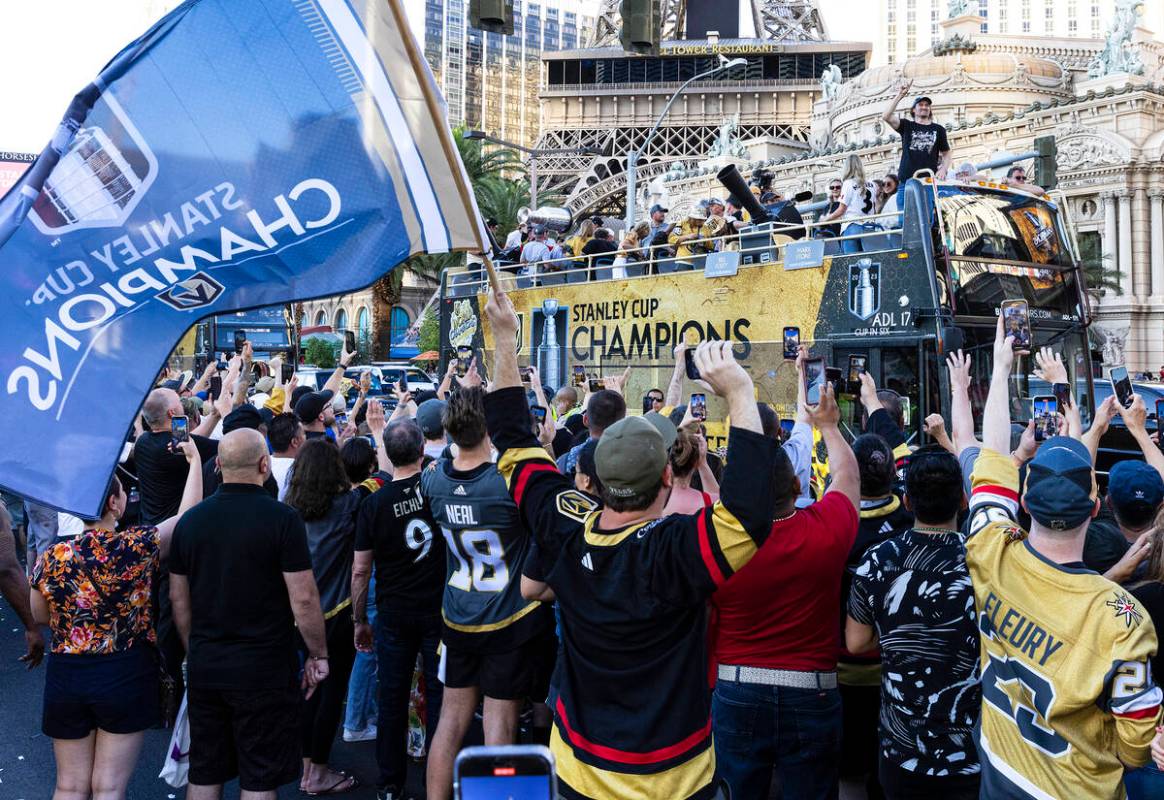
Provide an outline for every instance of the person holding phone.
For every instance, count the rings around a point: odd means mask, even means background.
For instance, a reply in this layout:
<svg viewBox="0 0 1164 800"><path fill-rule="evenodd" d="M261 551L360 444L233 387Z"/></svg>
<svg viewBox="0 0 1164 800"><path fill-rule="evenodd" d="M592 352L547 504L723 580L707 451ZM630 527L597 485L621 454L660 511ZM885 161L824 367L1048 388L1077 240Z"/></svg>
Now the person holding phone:
<svg viewBox="0 0 1164 800"><path fill-rule="evenodd" d="M664 515L674 513L691 514L713 504L719 497L719 484L707 461L707 439L697 430L685 425L676 430L668 418L659 415L652 415L645 417L659 429L669 453L669 461L674 481L671 492L664 510ZM695 475L699 476L701 489L693 489L692 484Z"/></svg>
<svg viewBox="0 0 1164 800"><path fill-rule="evenodd" d="M49 626L51 637L43 702L42 732L52 739L57 771L55 788L58 795L101 793L124 798L146 731L161 724L159 657L150 597L179 519L201 500L201 462L196 444L188 440L177 449L186 466L183 489L175 514L155 524L116 531L129 500L117 475L112 478L97 515L85 521L81 535L51 546L38 560L31 576L31 610L36 623Z"/></svg>
<svg viewBox="0 0 1164 800"><path fill-rule="evenodd" d="M541 587L528 586L528 597L551 590L559 601L562 635L558 674L570 677L559 682L553 699L555 729L551 744L563 793L573 797L727 797L717 781L712 746L704 622L708 597L751 559L768 534L775 497L774 472L776 444L763 436L751 378L735 360L729 342L705 342L696 349L694 362L709 390L726 399L732 424L721 498L698 514L661 516L673 479L662 434L643 417L627 417L606 429L594 452L605 505L601 509L552 466L525 423L528 413L517 371L515 340L519 320L507 295L493 293L484 307L494 336L496 384L486 399L487 426L499 456L498 464L522 516L530 522L545 580ZM644 759L640 754L666 752L666 760Z"/></svg>

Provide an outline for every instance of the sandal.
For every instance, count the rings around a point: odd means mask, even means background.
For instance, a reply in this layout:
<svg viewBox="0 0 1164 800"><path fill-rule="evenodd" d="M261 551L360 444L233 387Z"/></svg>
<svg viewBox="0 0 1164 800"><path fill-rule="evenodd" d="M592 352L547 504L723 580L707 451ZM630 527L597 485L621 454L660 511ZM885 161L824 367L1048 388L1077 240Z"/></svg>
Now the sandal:
<svg viewBox="0 0 1164 800"><path fill-rule="evenodd" d="M309 796L319 796L343 794L354 790L360 786L360 783L356 777L340 770L332 771L340 778L333 785L325 789L317 791L300 790Z"/></svg>

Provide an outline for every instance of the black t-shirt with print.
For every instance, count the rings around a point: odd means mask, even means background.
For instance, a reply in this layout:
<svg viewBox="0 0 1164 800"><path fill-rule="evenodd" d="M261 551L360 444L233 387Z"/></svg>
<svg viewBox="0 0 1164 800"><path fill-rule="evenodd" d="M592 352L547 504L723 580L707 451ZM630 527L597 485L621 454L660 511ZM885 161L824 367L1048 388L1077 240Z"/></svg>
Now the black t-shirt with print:
<svg viewBox="0 0 1164 800"><path fill-rule="evenodd" d="M937 170L940 154L950 150L946 130L942 125L934 123L923 125L908 119L901 119L898 130L902 141L902 153L898 173L902 182L911 177L920 169Z"/></svg>

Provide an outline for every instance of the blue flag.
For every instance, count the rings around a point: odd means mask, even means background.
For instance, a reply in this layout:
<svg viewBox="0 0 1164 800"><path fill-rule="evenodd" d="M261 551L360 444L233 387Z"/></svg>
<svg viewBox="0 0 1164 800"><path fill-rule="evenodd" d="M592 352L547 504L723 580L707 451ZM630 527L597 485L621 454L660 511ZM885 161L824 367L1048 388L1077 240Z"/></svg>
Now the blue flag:
<svg viewBox="0 0 1164 800"><path fill-rule="evenodd" d="M481 222L445 117L444 103L409 31L399 0L189 0L121 52L73 101L51 144L0 202L0 378L0 486L62 510L87 515L97 511L134 417L167 355L190 325L209 315L342 293L365 287L414 253L482 248Z"/></svg>

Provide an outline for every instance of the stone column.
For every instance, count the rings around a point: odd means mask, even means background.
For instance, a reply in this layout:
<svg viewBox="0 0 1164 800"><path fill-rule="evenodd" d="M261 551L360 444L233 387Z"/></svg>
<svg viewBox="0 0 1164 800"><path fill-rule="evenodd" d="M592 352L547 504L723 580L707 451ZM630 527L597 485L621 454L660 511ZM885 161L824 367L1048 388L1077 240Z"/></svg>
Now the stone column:
<svg viewBox="0 0 1164 800"><path fill-rule="evenodd" d="M1136 298L1141 299L1150 294L1150 251L1151 235L1149 209L1146 188L1141 185L1134 189L1132 200L1133 273L1133 287Z"/></svg>
<svg viewBox="0 0 1164 800"><path fill-rule="evenodd" d="M1134 297L1133 276L1131 210L1131 195L1125 188L1115 192L1118 203L1118 261L1120 273L1120 283L1125 301L1130 303Z"/></svg>
<svg viewBox="0 0 1164 800"><path fill-rule="evenodd" d="M1113 192L1103 192L1101 196L1104 209L1104 226L1101 238L1102 267L1107 270L1115 270L1119 267L1117 258L1118 250L1117 243L1118 239L1116 199Z"/></svg>
<svg viewBox="0 0 1164 800"><path fill-rule="evenodd" d="M1164 191L1157 188L1149 192L1151 238L1150 243L1150 259L1151 295L1164 295Z"/></svg>

